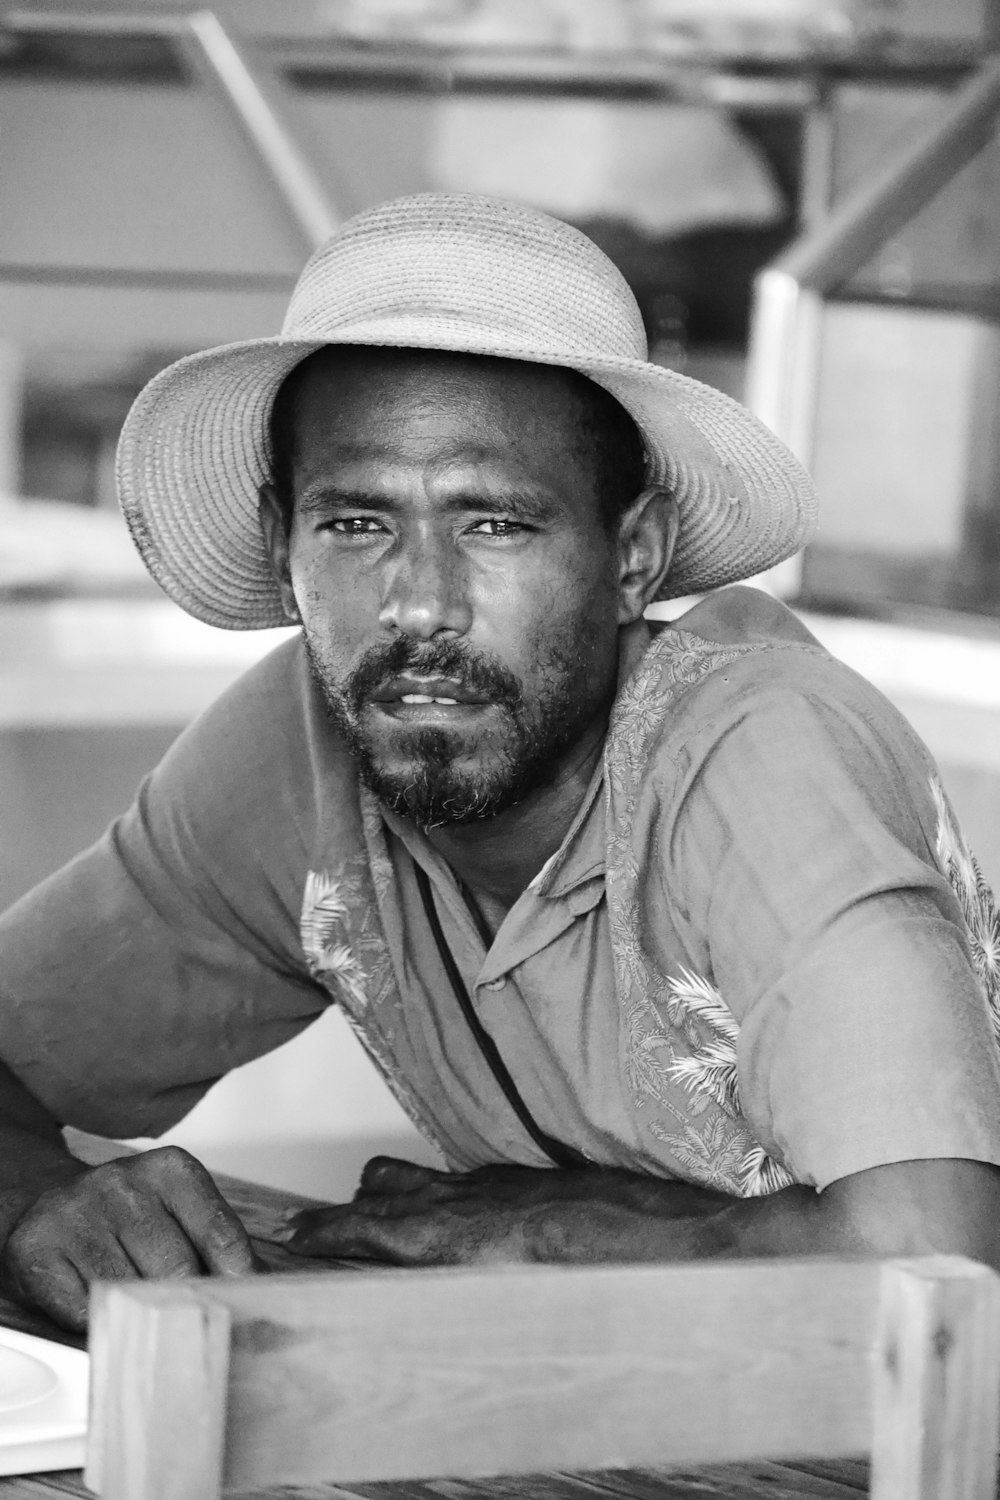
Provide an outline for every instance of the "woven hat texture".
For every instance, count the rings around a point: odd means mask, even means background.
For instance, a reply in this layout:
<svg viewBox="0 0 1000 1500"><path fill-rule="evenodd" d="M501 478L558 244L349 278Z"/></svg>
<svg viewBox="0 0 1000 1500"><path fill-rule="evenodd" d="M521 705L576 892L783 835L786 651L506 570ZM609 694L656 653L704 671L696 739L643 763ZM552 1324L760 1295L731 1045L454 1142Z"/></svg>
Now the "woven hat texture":
<svg viewBox="0 0 1000 1500"><path fill-rule="evenodd" d="M202 621L229 628L260 628L287 623L266 554L257 514L259 488L270 476L268 425L273 398L287 373L313 350L339 343L461 351L573 368L607 389L635 419L646 446L650 480L670 487L680 507L679 540L662 598L699 592L757 574L800 549L814 528L816 504L812 481L787 448L745 408L713 388L651 363L636 301L618 270L584 234L544 214L506 201L471 195L422 194L396 199L351 219L309 259L298 281L280 334L188 355L160 373L141 391L124 424L118 451L119 496L130 530L149 571L169 596Z"/></svg>

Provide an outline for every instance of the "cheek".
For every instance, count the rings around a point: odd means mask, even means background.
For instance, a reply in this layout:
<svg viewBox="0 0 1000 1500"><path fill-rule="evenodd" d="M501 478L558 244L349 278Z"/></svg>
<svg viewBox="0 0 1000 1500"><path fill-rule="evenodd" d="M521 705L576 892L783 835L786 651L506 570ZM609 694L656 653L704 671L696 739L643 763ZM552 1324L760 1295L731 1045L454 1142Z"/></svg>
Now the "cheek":
<svg viewBox="0 0 1000 1500"><path fill-rule="evenodd" d="M547 618L553 621L576 615L592 617L617 612L617 568L603 533L588 534L560 540L519 557L480 581L495 604L501 600L514 618Z"/></svg>
<svg viewBox="0 0 1000 1500"><path fill-rule="evenodd" d="M293 550L290 560L291 581L303 623L316 640L346 643L356 639L362 642L377 625L379 608L377 590L372 580L354 570L333 570L320 549L300 547Z"/></svg>
<svg viewBox="0 0 1000 1500"><path fill-rule="evenodd" d="M619 630L617 591L605 571L583 565L575 571L546 572L540 579L513 587L505 614L506 638L514 648L526 676L550 677L555 663L561 676L568 669L576 678L592 676L595 694L602 694L617 675Z"/></svg>

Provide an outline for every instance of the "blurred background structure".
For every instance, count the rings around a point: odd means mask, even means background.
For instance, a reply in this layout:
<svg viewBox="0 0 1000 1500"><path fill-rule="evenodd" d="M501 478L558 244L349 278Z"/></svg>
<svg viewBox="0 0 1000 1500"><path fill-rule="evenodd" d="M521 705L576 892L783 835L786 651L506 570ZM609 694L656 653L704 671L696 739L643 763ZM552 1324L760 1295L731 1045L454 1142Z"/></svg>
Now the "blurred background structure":
<svg viewBox="0 0 1000 1500"><path fill-rule="evenodd" d="M824 505L820 535L804 555L763 582L799 607L818 636L896 700L930 744L989 876L1000 885L1000 66L1000 0L281 0L222 0L209 12L136 0L118 6L38 0L0 12L0 867L2 906L97 836L184 724L280 635L215 632L182 615L146 580L115 509L113 473L117 428L140 385L174 357L202 346L276 331L304 255L346 216L396 193L436 188L494 192L534 204L579 224L615 259L637 293L655 358L747 399L814 468ZM216 1165L332 1197L347 1193L367 1153L392 1148L430 1159L334 1014L298 1041L225 1081L175 1134Z"/></svg>

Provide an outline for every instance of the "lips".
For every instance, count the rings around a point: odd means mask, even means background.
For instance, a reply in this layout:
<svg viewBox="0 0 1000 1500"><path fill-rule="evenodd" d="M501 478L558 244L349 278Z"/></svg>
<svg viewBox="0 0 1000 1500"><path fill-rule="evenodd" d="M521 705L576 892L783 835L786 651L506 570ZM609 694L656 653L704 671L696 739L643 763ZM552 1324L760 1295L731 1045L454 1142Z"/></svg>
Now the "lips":
<svg viewBox="0 0 1000 1500"><path fill-rule="evenodd" d="M417 707L433 705L449 707L483 705L490 701L474 691L465 687L460 680L448 678L424 678L408 675L403 675L379 687L372 695L372 701L385 706L403 704Z"/></svg>

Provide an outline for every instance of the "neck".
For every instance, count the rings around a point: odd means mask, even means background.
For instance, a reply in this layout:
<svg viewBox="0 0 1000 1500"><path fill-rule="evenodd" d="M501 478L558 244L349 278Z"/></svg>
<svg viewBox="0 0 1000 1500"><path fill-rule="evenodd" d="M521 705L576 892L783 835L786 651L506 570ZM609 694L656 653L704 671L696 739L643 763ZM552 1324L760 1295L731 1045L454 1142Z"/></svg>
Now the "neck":
<svg viewBox="0 0 1000 1500"><path fill-rule="evenodd" d="M428 838L476 900L479 909L495 931L505 914L563 842L582 804L603 751L611 705L589 725L572 750L563 759L554 778L505 812L477 823L438 826L428 833ZM650 633L646 621L641 618L620 629L618 685L631 674L649 643Z"/></svg>
<svg viewBox="0 0 1000 1500"><path fill-rule="evenodd" d="M607 724L607 715L592 725L560 766L557 776L510 809L491 818L463 825L439 825L426 834L429 840L475 896L483 898L484 911L508 910L550 857L559 849L581 806L602 753Z"/></svg>

